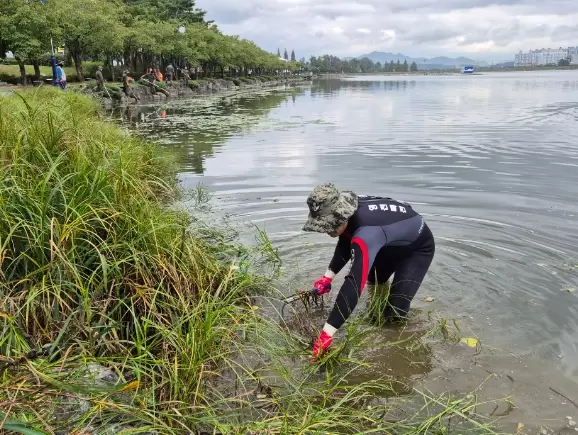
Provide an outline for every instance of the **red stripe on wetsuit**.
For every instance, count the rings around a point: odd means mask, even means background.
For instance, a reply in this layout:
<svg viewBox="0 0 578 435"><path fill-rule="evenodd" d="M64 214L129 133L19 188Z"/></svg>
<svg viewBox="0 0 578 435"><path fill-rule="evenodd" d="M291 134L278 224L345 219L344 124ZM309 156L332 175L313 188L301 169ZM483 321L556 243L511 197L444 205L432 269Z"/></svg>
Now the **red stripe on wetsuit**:
<svg viewBox="0 0 578 435"><path fill-rule="evenodd" d="M365 242L362 238L354 237L351 243L355 243L360 247L362 254L362 271L361 282L360 293L363 293L366 284L368 273L368 250Z"/></svg>

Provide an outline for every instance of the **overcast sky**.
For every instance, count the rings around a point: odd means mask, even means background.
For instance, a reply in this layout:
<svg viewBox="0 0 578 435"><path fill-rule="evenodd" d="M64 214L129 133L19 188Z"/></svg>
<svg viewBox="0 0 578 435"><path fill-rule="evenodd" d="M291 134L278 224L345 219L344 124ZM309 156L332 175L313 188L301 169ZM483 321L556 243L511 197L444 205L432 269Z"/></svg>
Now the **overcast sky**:
<svg viewBox="0 0 578 435"><path fill-rule="evenodd" d="M253 40L264 49L276 52L277 48L295 49L297 58L328 53L340 56L356 56L373 51L399 52L414 57L454 56L465 55L475 59L492 61L513 60L513 54L520 50L578 45L578 0L317 0L197 0L197 6L207 11L207 18L215 21L223 32Z"/></svg>

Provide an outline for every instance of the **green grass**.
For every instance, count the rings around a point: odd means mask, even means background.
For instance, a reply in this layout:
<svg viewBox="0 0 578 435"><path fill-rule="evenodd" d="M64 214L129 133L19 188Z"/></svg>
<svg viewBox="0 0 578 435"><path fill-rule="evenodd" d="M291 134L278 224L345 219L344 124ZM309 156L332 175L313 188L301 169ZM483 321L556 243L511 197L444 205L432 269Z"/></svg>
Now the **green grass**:
<svg viewBox="0 0 578 435"><path fill-rule="evenodd" d="M16 77L20 77L20 71L18 65L4 65L0 64L0 74L4 73ZM52 77L52 66L40 66L40 71L42 76L48 77ZM65 67L64 70L67 75L71 75L76 74L76 69L73 67ZM33 65L25 65L26 73L28 75L34 74L34 69Z"/></svg>
<svg viewBox="0 0 578 435"><path fill-rule="evenodd" d="M321 365L311 365L311 343L319 327L306 318L304 328L290 327L267 314L257 304L258 296L279 296L270 283L281 259L263 230L257 232L258 247L250 248L237 244L234 237L216 226L204 224L194 210L180 210L175 201L182 197L175 179L173 158L154 145L131 136L100 118L97 103L84 96L44 86L2 99L0 117L0 257L0 427L22 433L77 433L89 427L102 429L99 433L142 433L154 431L164 434L212 433L237 434L418 433L444 430L447 417L471 419L473 432L492 432L467 413L472 403L450 400L442 410L394 422L386 417L392 408L384 398L393 394L390 380L377 374L372 381L349 383L348 375L367 366L358 359L359 351L371 344L371 330L362 322L350 321ZM107 384L90 379L86 370L95 364L111 370L115 381ZM197 206L206 205L210 196L201 185L194 194ZM263 264L273 263L273 275L261 274ZM42 352L39 358L26 358L33 351ZM441 398L428 398L432 405Z"/></svg>

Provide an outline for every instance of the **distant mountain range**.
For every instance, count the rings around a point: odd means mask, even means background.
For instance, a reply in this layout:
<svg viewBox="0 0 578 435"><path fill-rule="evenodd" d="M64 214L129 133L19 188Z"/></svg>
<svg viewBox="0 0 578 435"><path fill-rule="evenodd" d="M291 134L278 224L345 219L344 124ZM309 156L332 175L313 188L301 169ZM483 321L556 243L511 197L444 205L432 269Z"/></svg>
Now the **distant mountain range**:
<svg viewBox="0 0 578 435"><path fill-rule="evenodd" d="M464 65L485 66L490 65L484 61L478 61L464 57L452 58L441 56L443 57L425 58L415 58L399 53L396 54L392 53L373 51L373 52L356 57L357 59L368 58L374 62L387 63L393 62L397 63L398 59L402 64L406 59L408 63L416 62L418 69L442 69L463 67ZM350 61L353 57L345 58Z"/></svg>

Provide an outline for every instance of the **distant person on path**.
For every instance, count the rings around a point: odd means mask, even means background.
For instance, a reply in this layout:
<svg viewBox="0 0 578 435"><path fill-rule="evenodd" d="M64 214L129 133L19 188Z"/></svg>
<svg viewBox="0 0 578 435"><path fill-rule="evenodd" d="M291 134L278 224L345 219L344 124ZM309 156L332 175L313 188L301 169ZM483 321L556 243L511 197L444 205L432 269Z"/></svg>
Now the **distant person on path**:
<svg viewBox="0 0 578 435"><path fill-rule="evenodd" d="M333 279L351 259L350 269L336 298L335 304L313 348L314 358L318 357L329 348L334 334L347 320L355 308L366 284L385 284L393 276L388 302L383 315L389 321L399 321L407 318L411 302L416 294L429 268L435 254L435 241L432 233L422 217L407 203L386 197L358 195L349 191L340 192L334 185L328 183L316 187L308 197L309 217L302 230L327 234L339 239L326 273L313 286L315 294L320 295L330 292Z"/></svg>
<svg viewBox="0 0 578 435"><path fill-rule="evenodd" d="M102 66L98 66L95 76L97 83L97 92L103 92L104 90L104 78L102 72Z"/></svg>
<svg viewBox="0 0 578 435"><path fill-rule="evenodd" d="M64 64L62 60L57 63L57 69L56 67L57 74L57 78L59 85L61 89L65 90L67 83L67 78L63 68Z"/></svg>
<svg viewBox="0 0 578 435"><path fill-rule="evenodd" d="M181 75L183 79L184 86L188 88L190 77L188 70L188 68L185 68L181 70Z"/></svg>
<svg viewBox="0 0 578 435"><path fill-rule="evenodd" d="M159 70L155 68L153 71L154 75L155 75L156 81L161 82L163 82L163 75L160 70Z"/></svg>
<svg viewBox="0 0 578 435"><path fill-rule="evenodd" d="M174 70L174 68L171 63L166 68L166 80L167 84L173 80Z"/></svg>
<svg viewBox="0 0 578 435"><path fill-rule="evenodd" d="M149 84L149 86L153 95L157 94L156 93L156 74L155 76L154 71L151 67L151 69L149 69L147 73L141 76L140 78L146 80Z"/></svg>
<svg viewBox="0 0 578 435"><path fill-rule="evenodd" d="M127 97L131 97L138 101L140 100L138 96L134 93L130 85L129 71L126 68L123 72L123 78L122 76L123 84L123 91Z"/></svg>

